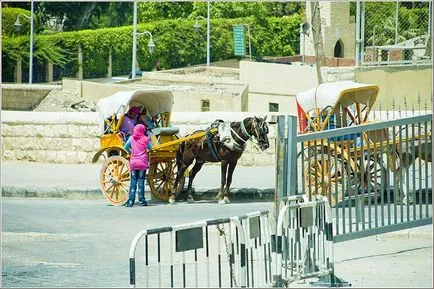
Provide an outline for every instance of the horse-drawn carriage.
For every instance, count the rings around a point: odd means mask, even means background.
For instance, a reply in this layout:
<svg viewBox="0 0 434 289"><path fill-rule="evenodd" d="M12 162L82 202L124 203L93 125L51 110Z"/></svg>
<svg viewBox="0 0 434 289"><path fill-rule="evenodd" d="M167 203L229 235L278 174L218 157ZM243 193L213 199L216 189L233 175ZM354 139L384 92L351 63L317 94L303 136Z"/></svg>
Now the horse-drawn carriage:
<svg viewBox="0 0 434 289"><path fill-rule="evenodd" d="M100 175L101 188L106 198L114 205L123 205L128 199L130 177L129 162L129 154L124 148L124 137L120 129L123 120L126 113L130 108L135 106L147 109L148 114L159 117L159 127L153 129L150 135L153 145L149 153L149 159L150 163L148 177L149 187L154 196L161 200L168 200L171 195L177 171L176 162L176 151L180 142L178 134L179 129L171 126L170 119L173 103L173 96L170 91L156 90L122 91L100 100L97 105L102 122L101 128L102 132L100 139L100 148L93 158L92 162L96 162L101 155L105 156ZM181 177L176 195L182 190L185 178Z"/></svg>
<svg viewBox="0 0 434 289"><path fill-rule="evenodd" d="M367 155L365 152L381 145L378 141L377 134L381 134L385 131L372 131L352 134L321 140L311 141L303 144L303 155L307 164L304 170L304 179L306 194L319 194L329 197L332 207L342 201L344 195L355 194L355 188L360 191L362 183L365 188L381 184L382 171L386 169L384 164L378 158L378 154ZM296 98L300 133L308 133L363 124L367 122L369 114L377 98L379 87L375 85L358 83L350 81L341 81L332 83L324 83L312 89L297 94Z"/></svg>
<svg viewBox="0 0 434 289"><path fill-rule="evenodd" d="M148 153L150 163L147 180L151 191L156 198L173 203L183 188L186 174L190 176L187 192L190 198L193 178L205 162L221 162L224 169L229 166L227 182L225 169L224 185L222 182L222 197L226 202L233 171L238 159L244 150L246 142L252 138L256 139L261 150L268 148L268 128L265 119L254 117L246 118L240 122L224 122L220 120L216 121L207 130L200 130L181 138L178 135L179 129L171 125L170 120L173 103L173 96L170 91L156 90L136 90L132 91L122 91L100 100L97 105L100 114L102 134L100 138L101 147L94 156L92 162L95 163L102 154L105 158L100 175L101 188L106 198L114 205L122 205L127 201L130 181L129 154L124 148L125 139L120 130L124 117L131 107L146 108L149 116L158 116L160 125L149 133L153 144ZM190 174L189 167L194 161L194 165ZM231 145L237 149L230 149ZM181 173L177 174L180 167ZM222 134L224 130L224 140Z"/></svg>

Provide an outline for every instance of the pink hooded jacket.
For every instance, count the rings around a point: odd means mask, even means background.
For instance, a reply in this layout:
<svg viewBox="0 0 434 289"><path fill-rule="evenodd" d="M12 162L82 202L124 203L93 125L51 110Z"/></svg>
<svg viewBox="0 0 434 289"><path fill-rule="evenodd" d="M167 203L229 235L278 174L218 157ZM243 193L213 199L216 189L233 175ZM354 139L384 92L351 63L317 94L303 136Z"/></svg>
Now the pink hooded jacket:
<svg viewBox="0 0 434 289"><path fill-rule="evenodd" d="M148 157L147 150L148 145L151 141L149 137L145 135L145 125L139 124L134 127L133 132L131 139L131 145L130 168L131 171L136 170L147 170L149 165L149 161Z"/></svg>

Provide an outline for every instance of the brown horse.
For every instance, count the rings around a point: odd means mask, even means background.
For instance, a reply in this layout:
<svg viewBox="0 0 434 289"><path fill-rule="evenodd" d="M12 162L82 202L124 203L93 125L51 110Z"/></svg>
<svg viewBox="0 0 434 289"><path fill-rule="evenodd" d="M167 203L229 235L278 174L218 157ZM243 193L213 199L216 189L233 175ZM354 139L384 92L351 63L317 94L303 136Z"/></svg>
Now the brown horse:
<svg viewBox="0 0 434 289"><path fill-rule="evenodd" d="M188 201L194 201L191 192L192 183L196 175L206 162L221 162L221 186L218 198L220 204L229 203L228 196L233 174L238 160L241 156L245 149L247 140L255 138L262 152L269 147L268 135L269 130L266 122L266 118L254 117L249 117L240 122L235 122L225 123L219 119L210 126L219 129L217 134L207 133L204 137L184 142L179 147L177 153L177 158L178 174L173 187L176 189L181 176L183 176L187 168L196 161L190 173L187 191ZM175 194L173 192L169 200L170 204L175 202ZM193 133L204 132L202 130Z"/></svg>

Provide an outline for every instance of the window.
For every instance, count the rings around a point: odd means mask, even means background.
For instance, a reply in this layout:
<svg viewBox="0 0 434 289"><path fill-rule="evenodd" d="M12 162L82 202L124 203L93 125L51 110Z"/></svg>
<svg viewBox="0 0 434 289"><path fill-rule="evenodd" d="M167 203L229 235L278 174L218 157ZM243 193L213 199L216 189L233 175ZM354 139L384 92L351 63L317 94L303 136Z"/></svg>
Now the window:
<svg viewBox="0 0 434 289"><path fill-rule="evenodd" d="M269 112L278 112L279 110L279 104L277 103L269 103Z"/></svg>
<svg viewBox="0 0 434 289"><path fill-rule="evenodd" d="M344 56L343 49L343 44L341 40L339 39L336 43L334 49L334 57L338 57L342 58Z"/></svg>
<svg viewBox="0 0 434 289"><path fill-rule="evenodd" d="M201 111L203 112L210 111L210 101L208 100L201 100Z"/></svg>

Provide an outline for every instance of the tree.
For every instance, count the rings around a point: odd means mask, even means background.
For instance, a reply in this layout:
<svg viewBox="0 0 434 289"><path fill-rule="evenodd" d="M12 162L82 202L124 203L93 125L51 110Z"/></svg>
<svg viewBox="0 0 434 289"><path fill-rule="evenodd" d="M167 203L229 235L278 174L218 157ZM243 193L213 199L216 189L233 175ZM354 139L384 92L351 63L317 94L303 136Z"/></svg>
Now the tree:
<svg viewBox="0 0 434 289"><path fill-rule="evenodd" d="M169 2L142 2L138 4L138 21L142 23L149 22L157 20L172 19L179 19L183 18L186 19L191 13L193 9L193 2L181 2L177 3Z"/></svg>
<svg viewBox="0 0 434 289"><path fill-rule="evenodd" d="M92 17L90 20L90 27L95 28L117 27L131 25L133 22L133 2L110 2L107 9L106 13L96 16Z"/></svg>
<svg viewBox="0 0 434 289"><path fill-rule="evenodd" d="M278 3L256 2L211 2L210 13L211 18L225 18L229 19L252 16L259 18L264 17L280 17L287 16L301 12L302 8L302 3ZM139 22L147 22L156 20L171 19L195 19L198 15L206 17L207 13L207 2L179 2L175 3L171 2L143 2L138 4Z"/></svg>
<svg viewBox="0 0 434 289"><path fill-rule="evenodd" d="M395 25L396 3L390 2L385 3L370 2L364 3L365 7L365 37L366 41L365 45L386 45L395 44ZM397 43L425 34L428 30L428 19L429 7L428 2L418 3L407 3L401 2L399 6L398 17L398 26Z"/></svg>
<svg viewBox="0 0 434 289"><path fill-rule="evenodd" d="M115 27L131 25L133 20L133 6L132 2L68 2L64 3L60 2L50 3L44 2L40 4L42 13L46 16L46 20L48 20L48 16L57 17L60 21L64 20L64 30L69 31L87 29L93 29L111 27Z"/></svg>
<svg viewBox="0 0 434 289"><path fill-rule="evenodd" d="M323 43L322 36L320 15L319 2L317 1L310 1L311 14L312 34L314 43L316 62L317 75L319 83L324 83L321 75L321 67L325 66L325 56Z"/></svg>

